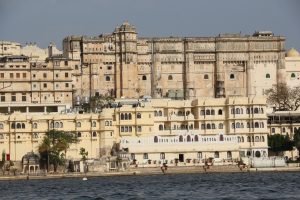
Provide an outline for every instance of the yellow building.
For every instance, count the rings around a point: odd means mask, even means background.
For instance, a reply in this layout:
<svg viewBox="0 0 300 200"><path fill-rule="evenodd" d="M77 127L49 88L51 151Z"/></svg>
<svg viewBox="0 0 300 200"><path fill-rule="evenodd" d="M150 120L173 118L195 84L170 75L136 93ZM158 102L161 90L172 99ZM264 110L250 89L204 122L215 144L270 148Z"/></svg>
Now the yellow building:
<svg viewBox="0 0 300 200"><path fill-rule="evenodd" d="M79 151L82 146L89 152L89 158L99 159L104 156L109 156L114 144L119 144L120 149L125 149L130 153L133 160L140 164L147 163L171 162L188 163L192 161L203 162L205 158L214 158L216 163L224 164L225 161L236 161L242 157L251 156L268 156L267 136L268 132L267 124L265 99L255 98L240 98L214 99L208 98L194 100L178 101L167 99L128 100L120 99L118 107L105 109L99 114L32 114L14 113L10 115L0 115L0 138L1 150L10 155L11 160L18 161L28 152L37 152L37 146L42 140L44 135L48 130L55 129L75 133L80 140L78 144L72 144L66 155L67 159L80 159Z"/></svg>

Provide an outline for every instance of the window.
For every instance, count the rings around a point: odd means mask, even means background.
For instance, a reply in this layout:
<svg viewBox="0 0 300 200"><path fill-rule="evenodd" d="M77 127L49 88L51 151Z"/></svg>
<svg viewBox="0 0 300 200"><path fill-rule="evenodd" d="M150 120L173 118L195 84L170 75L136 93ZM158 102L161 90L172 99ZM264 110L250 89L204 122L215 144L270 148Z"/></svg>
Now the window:
<svg viewBox="0 0 300 200"><path fill-rule="evenodd" d="M183 142L183 136L180 135L179 138L179 142Z"/></svg>
<svg viewBox="0 0 300 200"><path fill-rule="evenodd" d="M204 76L204 79L209 79L209 77L206 73Z"/></svg>
<svg viewBox="0 0 300 200"><path fill-rule="evenodd" d="M202 152L198 152L197 154L197 158L200 159L202 159Z"/></svg>
<svg viewBox="0 0 300 200"><path fill-rule="evenodd" d="M142 80L147 80L147 79L146 75L143 75L142 78Z"/></svg>
<svg viewBox="0 0 300 200"><path fill-rule="evenodd" d="M142 132L142 127L141 126L137 126L137 132Z"/></svg>
<svg viewBox="0 0 300 200"><path fill-rule="evenodd" d="M68 78L69 76L69 74L67 73L65 73L65 78Z"/></svg>
<svg viewBox="0 0 300 200"><path fill-rule="evenodd" d="M211 115L215 115L215 110L212 109L211 111Z"/></svg>
<svg viewBox="0 0 300 200"><path fill-rule="evenodd" d="M76 125L76 127L81 127L81 122L77 122Z"/></svg>
<svg viewBox="0 0 300 200"><path fill-rule="evenodd" d="M216 124L212 123L212 129L215 129L215 125Z"/></svg>
<svg viewBox="0 0 300 200"><path fill-rule="evenodd" d="M219 158L219 152L217 150L214 154L214 158Z"/></svg>
<svg viewBox="0 0 300 200"><path fill-rule="evenodd" d="M13 73L10 73L10 78L13 78L14 77Z"/></svg>
<svg viewBox="0 0 300 200"><path fill-rule="evenodd" d="M78 132L77 135L77 137L82 137L82 136L81 132Z"/></svg>
<svg viewBox="0 0 300 200"><path fill-rule="evenodd" d="M15 102L16 100L16 93L12 93L11 96L11 101Z"/></svg>
<svg viewBox="0 0 300 200"><path fill-rule="evenodd" d="M229 151L227 153L227 159L231 159L232 157L232 153L233 152Z"/></svg>
<svg viewBox="0 0 300 200"><path fill-rule="evenodd" d="M285 127L283 127L282 130L283 133L287 132L286 131Z"/></svg>
<svg viewBox="0 0 300 200"><path fill-rule="evenodd" d="M64 62L65 66L68 66L68 61L66 61Z"/></svg>
<svg viewBox="0 0 300 200"><path fill-rule="evenodd" d="M5 93L0 93L0 100L1 102L5 102Z"/></svg>
<svg viewBox="0 0 300 200"><path fill-rule="evenodd" d="M165 159L165 153L160 153L160 159Z"/></svg>
<svg viewBox="0 0 300 200"><path fill-rule="evenodd" d="M198 135L195 135L194 137L194 141L197 142L199 141Z"/></svg>
<svg viewBox="0 0 300 200"><path fill-rule="evenodd" d="M257 122L255 122L254 126L255 128L259 128L259 123Z"/></svg>
<svg viewBox="0 0 300 200"><path fill-rule="evenodd" d="M95 132L93 132L92 135L93 137L97 137L97 133Z"/></svg>
<svg viewBox="0 0 300 200"><path fill-rule="evenodd" d="M22 101L25 102L26 102L26 93L22 93Z"/></svg>
<svg viewBox="0 0 300 200"><path fill-rule="evenodd" d="M156 136L154 136L154 143L158 143L158 137Z"/></svg>
<svg viewBox="0 0 300 200"><path fill-rule="evenodd" d="M235 75L234 74L230 74L230 79L234 79L235 77Z"/></svg>
<svg viewBox="0 0 300 200"><path fill-rule="evenodd" d="M92 123L92 127L96 127L96 122L94 120ZM107 122L108 122L108 121L107 120Z"/></svg>
<svg viewBox="0 0 300 200"><path fill-rule="evenodd" d="M47 83L44 83L43 86L45 88L47 88Z"/></svg>
<svg viewBox="0 0 300 200"><path fill-rule="evenodd" d="M47 78L47 73L43 73L43 78Z"/></svg>
<svg viewBox="0 0 300 200"><path fill-rule="evenodd" d="M112 68L112 66L107 66L107 70L111 70Z"/></svg>
<svg viewBox="0 0 300 200"><path fill-rule="evenodd" d="M63 128L63 124L64 123L60 122L60 128Z"/></svg>
<svg viewBox="0 0 300 200"><path fill-rule="evenodd" d="M189 134L187 137L187 142L191 142L191 138Z"/></svg>
<svg viewBox="0 0 300 200"><path fill-rule="evenodd" d="M55 122L55 128L59 128L60 126L59 122Z"/></svg>
<svg viewBox="0 0 300 200"><path fill-rule="evenodd" d="M210 115L210 110L206 110L206 115Z"/></svg>
<svg viewBox="0 0 300 200"><path fill-rule="evenodd" d="M292 73L291 76L291 78L295 78L296 77L295 73Z"/></svg>
<svg viewBox="0 0 300 200"><path fill-rule="evenodd" d="M168 78L168 80L173 80L173 79L172 75L169 75Z"/></svg>
<svg viewBox="0 0 300 200"><path fill-rule="evenodd" d="M65 87L68 88L69 87L69 83L65 83Z"/></svg>
<svg viewBox="0 0 300 200"><path fill-rule="evenodd" d="M3 129L4 128L3 123L0 123L0 129Z"/></svg>
<svg viewBox="0 0 300 200"><path fill-rule="evenodd" d="M220 135L219 138L220 141L224 141L224 136L222 135Z"/></svg>
<svg viewBox="0 0 300 200"><path fill-rule="evenodd" d="M275 128L272 128L271 131L271 133L275 133Z"/></svg>
<svg viewBox="0 0 300 200"><path fill-rule="evenodd" d="M135 154L133 153L131 153L131 160L135 160Z"/></svg>
<svg viewBox="0 0 300 200"><path fill-rule="evenodd" d="M141 117L141 113L137 113L137 118L140 119Z"/></svg>
<svg viewBox="0 0 300 200"><path fill-rule="evenodd" d="M107 80L105 81L110 81L110 77L108 76L107 75L105 79Z"/></svg>
<svg viewBox="0 0 300 200"><path fill-rule="evenodd" d="M20 78L20 73L16 73L16 78Z"/></svg>
<svg viewBox="0 0 300 200"><path fill-rule="evenodd" d="M37 123L33 123L32 127L33 129L37 129Z"/></svg>
<svg viewBox="0 0 300 200"><path fill-rule="evenodd" d="M270 79L268 78L270 78L270 74L266 74L266 78Z"/></svg>
<svg viewBox="0 0 300 200"><path fill-rule="evenodd" d="M33 78L36 78L36 74L33 74Z"/></svg>
<svg viewBox="0 0 300 200"><path fill-rule="evenodd" d="M4 78L4 73L0 73L0 77L3 78Z"/></svg>
<svg viewBox="0 0 300 200"><path fill-rule="evenodd" d="M143 159L148 159L148 153L144 153L143 155Z"/></svg>
<svg viewBox="0 0 300 200"><path fill-rule="evenodd" d="M1 132L0 137L0 139L4 139L4 136Z"/></svg>
<svg viewBox="0 0 300 200"><path fill-rule="evenodd" d="M221 123L220 122L218 128L221 129L223 129L223 124Z"/></svg>
<svg viewBox="0 0 300 200"><path fill-rule="evenodd" d="M161 123L159 126L159 130L162 131L163 129L163 125Z"/></svg>
<svg viewBox="0 0 300 200"><path fill-rule="evenodd" d="M211 125L209 124L207 124L206 127L207 129L211 129Z"/></svg>
<svg viewBox="0 0 300 200"><path fill-rule="evenodd" d="M23 78L26 78L26 73L23 73Z"/></svg>
<svg viewBox="0 0 300 200"><path fill-rule="evenodd" d="M222 109L219 109L218 111L218 115L222 115Z"/></svg>

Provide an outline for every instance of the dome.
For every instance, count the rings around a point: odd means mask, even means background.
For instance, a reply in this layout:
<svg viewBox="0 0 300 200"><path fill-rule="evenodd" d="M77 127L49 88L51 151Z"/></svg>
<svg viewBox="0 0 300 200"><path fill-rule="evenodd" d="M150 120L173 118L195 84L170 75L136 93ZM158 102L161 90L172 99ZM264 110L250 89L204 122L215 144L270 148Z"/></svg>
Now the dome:
<svg viewBox="0 0 300 200"><path fill-rule="evenodd" d="M298 51L295 49L294 48L290 49L286 54L286 57L300 57L300 55Z"/></svg>

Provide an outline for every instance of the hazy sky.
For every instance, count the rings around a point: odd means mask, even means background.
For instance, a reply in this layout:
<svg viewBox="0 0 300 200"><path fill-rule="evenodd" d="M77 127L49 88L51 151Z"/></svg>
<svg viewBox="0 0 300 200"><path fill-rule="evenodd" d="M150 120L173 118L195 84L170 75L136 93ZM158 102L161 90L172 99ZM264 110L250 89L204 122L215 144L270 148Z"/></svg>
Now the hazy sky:
<svg viewBox="0 0 300 200"><path fill-rule="evenodd" d="M68 35L85 35L94 36L103 33L111 33L117 25L119 25L125 20L136 26L139 36L215 36L221 33L236 33L241 31L244 34L251 34L257 30L268 30L273 31L275 35L282 35L286 36L286 48L296 47L300 51L300 1L296 0L180 0L0 0L0 40L6 40L15 41L25 44L25 42L37 42L38 45L44 48L51 42L55 42L61 48L62 39Z"/></svg>

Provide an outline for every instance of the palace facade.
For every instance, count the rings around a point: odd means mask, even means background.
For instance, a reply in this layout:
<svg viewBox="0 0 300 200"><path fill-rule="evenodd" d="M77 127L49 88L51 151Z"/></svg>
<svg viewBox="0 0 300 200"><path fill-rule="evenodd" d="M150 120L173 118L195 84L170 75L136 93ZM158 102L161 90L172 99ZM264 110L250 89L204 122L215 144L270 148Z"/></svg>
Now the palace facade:
<svg viewBox="0 0 300 200"><path fill-rule="evenodd" d="M0 115L0 144L5 152L10 155L10 159L14 161L20 161L27 152L38 152L37 148L47 131L53 129L71 132L77 135L80 142L71 146L66 155L67 159L80 160L79 152L81 147L85 148L89 153L89 158L99 159L104 156L110 156L111 151L115 144L119 144L120 149L125 149L131 156L131 160L135 160L139 163L146 163L150 160L158 162L165 161L170 162L176 160L183 163L194 159L202 162L204 158L213 158L217 161L230 160L238 161L241 157L252 156L262 157L268 155L267 135L268 133L266 113L266 101L262 98L225 98L215 99L211 98L179 101L169 99L131 100L120 99L120 107L104 109L100 114L29 114L16 113L9 115Z"/></svg>

